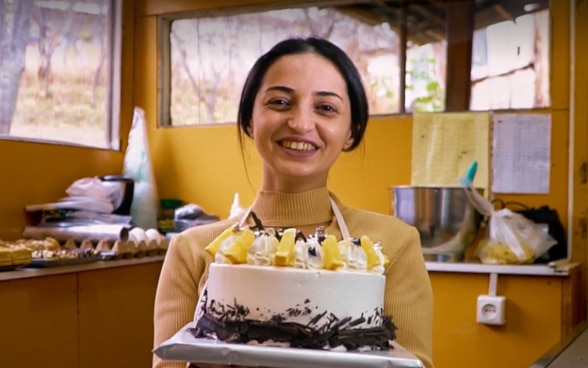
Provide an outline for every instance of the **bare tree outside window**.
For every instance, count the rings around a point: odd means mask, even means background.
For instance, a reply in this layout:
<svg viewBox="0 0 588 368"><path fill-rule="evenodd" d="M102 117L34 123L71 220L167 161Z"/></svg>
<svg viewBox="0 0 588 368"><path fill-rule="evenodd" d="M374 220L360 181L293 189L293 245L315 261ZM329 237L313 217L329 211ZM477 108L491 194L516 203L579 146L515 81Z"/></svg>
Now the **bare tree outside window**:
<svg viewBox="0 0 588 368"><path fill-rule="evenodd" d="M398 88L398 40L395 33L385 24L370 26L330 8L311 8L276 10L258 13L174 20L169 35L171 47L171 91L170 106L171 126L235 122L239 94L248 70L259 56L280 40L292 36L317 36L331 40L347 52L360 70L367 91L372 114L382 114L398 111L398 97L395 92Z"/></svg>
<svg viewBox="0 0 588 368"><path fill-rule="evenodd" d="M118 131L109 128L118 118L118 111L113 110L113 97L118 96L114 91L119 83L113 80L115 54L111 51L120 32L115 26L118 6L114 0L90 0L80 1L70 0L50 1L28 0L0 0L0 138L28 139L105 148L117 148L112 143L118 141ZM111 132L116 133L116 137L111 136Z"/></svg>
<svg viewBox="0 0 588 368"><path fill-rule="evenodd" d="M279 41L292 36L304 37L316 36L328 39L346 51L360 71L365 86L372 115L391 114L402 112L440 112L445 110L448 42L446 2L401 1L345 3L334 0L330 6L246 11L232 10L232 14L192 14L176 18L162 18L161 37L163 46L160 106L161 126L179 126L235 122L239 96L247 72L258 57ZM531 9L525 6L524 0L499 0L495 5L483 3L475 8L471 68L462 72L470 74L470 110L544 108L550 105L550 55L549 0L538 0Z"/></svg>

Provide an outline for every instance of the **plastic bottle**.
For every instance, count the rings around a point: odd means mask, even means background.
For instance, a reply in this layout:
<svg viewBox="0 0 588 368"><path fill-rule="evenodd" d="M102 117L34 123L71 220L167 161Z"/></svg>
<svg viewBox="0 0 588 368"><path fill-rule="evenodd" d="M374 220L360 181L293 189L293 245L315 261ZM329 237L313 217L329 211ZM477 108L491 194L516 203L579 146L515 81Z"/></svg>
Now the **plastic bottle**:
<svg viewBox="0 0 588 368"><path fill-rule="evenodd" d="M132 125L131 129L129 133L128 144L124 157L123 170L124 176L134 179L134 189L133 200L131 206L131 214L134 226L140 227L146 229L157 227L158 205L158 198L147 138L147 131L144 113L142 109L135 107Z"/></svg>

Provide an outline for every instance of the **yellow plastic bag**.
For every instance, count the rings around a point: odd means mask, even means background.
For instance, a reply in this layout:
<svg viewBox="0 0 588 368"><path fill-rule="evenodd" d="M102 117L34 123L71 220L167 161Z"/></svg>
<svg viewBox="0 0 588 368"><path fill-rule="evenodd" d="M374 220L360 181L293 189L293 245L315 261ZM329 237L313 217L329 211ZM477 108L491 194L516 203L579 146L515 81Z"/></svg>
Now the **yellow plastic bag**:
<svg viewBox="0 0 588 368"><path fill-rule="evenodd" d="M489 231L488 239L479 249L478 256L483 263L488 264L525 264L532 263L552 246L556 244L556 241L534 223L523 216L505 208L493 213L490 218L488 227Z"/></svg>
<svg viewBox="0 0 588 368"><path fill-rule="evenodd" d="M489 201L470 188L465 188L468 198L480 213L490 216L488 226L488 236L479 247L477 255L481 262L487 264L525 264L532 263L558 242L537 224L520 214L505 208L496 211Z"/></svg>

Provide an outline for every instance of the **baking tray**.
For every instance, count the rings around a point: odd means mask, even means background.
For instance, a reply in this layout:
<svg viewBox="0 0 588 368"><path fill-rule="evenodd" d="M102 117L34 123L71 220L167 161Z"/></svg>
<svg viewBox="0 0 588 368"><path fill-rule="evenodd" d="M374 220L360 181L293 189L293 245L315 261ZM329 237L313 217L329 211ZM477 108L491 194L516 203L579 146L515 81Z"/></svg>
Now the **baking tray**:
<svg viewBox="0 0 588 368"><path fill-rule="evenodd" d="M20 268L24 267L28 264L14 264L10 265L0 266L0 272L5 271L11 271L16 270Z"/></svg>
<svg viewBox="0 0 588 368"><path fill-rule="evenodd" d="M47 268L52 267L74 265L78 265L96 262L102 259L100 255L96 255L94 256L74 258L62 258L42 259L40 258L34 259L25 267L34 268Z"/></svg>
<svg viewBox="0 0 588 368"><path fill-rule="evenodd" d="M181 361L190 363L236 365L255 367L290 368L330 368L334 367L343 368L420 368L424 367L421 361L396 343L392 341L393 349L385 351L354 352L317 350L227 343L218 340L203 338L196 338L187 330L194 327L196 323L192 322L184 327L168 340L152 351L163 360Z"/></svg>

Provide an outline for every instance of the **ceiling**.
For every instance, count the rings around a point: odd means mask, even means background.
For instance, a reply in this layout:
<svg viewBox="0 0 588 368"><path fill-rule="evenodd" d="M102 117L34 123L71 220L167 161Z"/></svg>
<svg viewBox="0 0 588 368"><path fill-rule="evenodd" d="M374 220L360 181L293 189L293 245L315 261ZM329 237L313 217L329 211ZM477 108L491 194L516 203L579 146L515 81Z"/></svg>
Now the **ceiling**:
<svg viewBox="0 0 588 368"><path fill-rule="evenodd" d="M402 14L404 10L406 15L407 34L408 40L417 44L422 44L444 40L445 36L447 6L447 2L464 3L468 0L401 0L385 1L377 1L361 2L356 4L336 6L336 9L347 15L352 16L366 23L373 25L389 22L393 28L398 29L402 23ZM513 20L522 15L549 8L549 0L475 0L475 29L483 28L493 24L507 20Z"/></svg>

